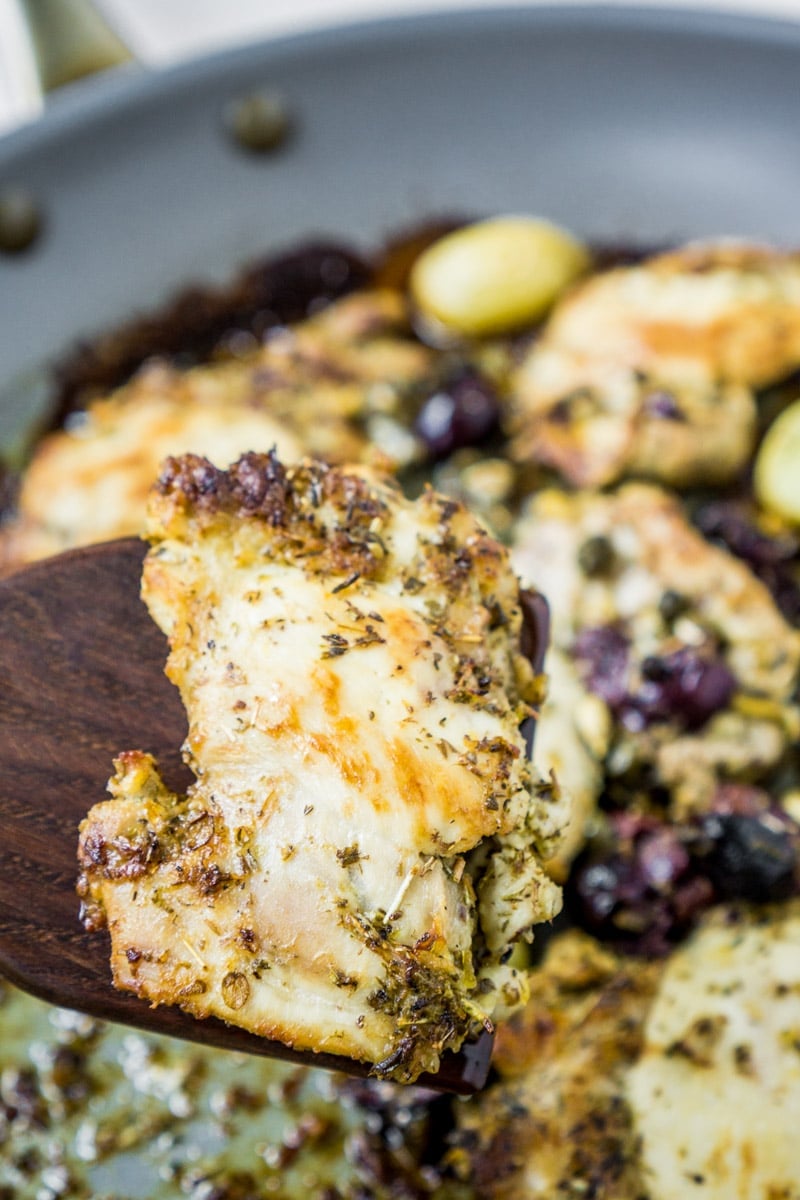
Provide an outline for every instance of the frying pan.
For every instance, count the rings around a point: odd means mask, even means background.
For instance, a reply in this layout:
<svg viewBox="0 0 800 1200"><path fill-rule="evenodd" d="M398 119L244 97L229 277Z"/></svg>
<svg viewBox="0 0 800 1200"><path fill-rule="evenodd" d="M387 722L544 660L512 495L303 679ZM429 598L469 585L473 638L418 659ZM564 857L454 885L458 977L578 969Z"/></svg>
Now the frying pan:
<svg viewBox="0 0 800 1200"><path fill-rule="evenodd" d="M385 20L252 46L154 74L130 70L82 83L57 98L42 120L0 141L0 185L19 184L34 195L44 216L43 234L27 253L0 258L0 441L13 435L32 414L41 367L75 341L156 305L188 281L223 279L244 261L296 240L323 233L373 247L393 231L436 214L526 211L553 218L592 241L650 244L720 234L800 243L800 24L739 16L622 8L538 7ZM278 152L264 157L245 154L227 134L222 113L232 99L265 87L283 95L292 119L292 134Z"/></svg>
<svg viewBox="0 0 800 1200"><path fill-rule="evenodd" d="M314 32L237 50L155 74L129 69L77 84L56 99L43 119L0 140L0 185L20 184L34 195L44 214L45 233L26 255L0 258L0 438L9 436L32 404L31 372L55 351L159 301L186 281L215 280L256 254L317 232L375 245L388 232L435 213L531 211L556 219L589 238L657 243L679 237L730 234L800 241L800 24L728 15L624 8L540 7L427 15ZM226 133L222 112L232 99L264 87L281 93L293 119L293 134L278 154L256 157L243 152Z"/></svg>

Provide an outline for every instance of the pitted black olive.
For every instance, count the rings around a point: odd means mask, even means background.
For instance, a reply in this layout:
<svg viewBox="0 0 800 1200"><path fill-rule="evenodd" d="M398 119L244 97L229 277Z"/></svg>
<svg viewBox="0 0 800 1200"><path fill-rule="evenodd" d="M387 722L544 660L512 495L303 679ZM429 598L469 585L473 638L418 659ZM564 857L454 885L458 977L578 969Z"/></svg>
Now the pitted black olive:
<svg viewBox="0 0 800 1200"><path fill-rule="evenodd" d="M500 405L493 385L472 368L462 368L439 386L424 402L417 416L414 429L424 443L431 457L435 459L445 458L455 450L479 444L497 429L500 417Z"/></svg>
<svg viewBox="0 0 800 1200"><path fill-rule="evenodd" d="M714 847L704 862L704 868L720 896L726 899L741 898L758 903L783 899L793 892L797 865L797 846L787 829L771 825L769 814L756 816L729 813L708 815L704 820L703 829Z"/></svg>

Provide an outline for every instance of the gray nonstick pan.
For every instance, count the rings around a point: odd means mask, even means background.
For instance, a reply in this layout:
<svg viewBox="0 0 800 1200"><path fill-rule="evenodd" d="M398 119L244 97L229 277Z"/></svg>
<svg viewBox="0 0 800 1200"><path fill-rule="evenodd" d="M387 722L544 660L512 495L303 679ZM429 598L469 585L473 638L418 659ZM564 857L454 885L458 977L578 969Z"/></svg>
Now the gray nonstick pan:
<svg viewBox="0 0 800 1200"><path fill-rule="evenodd" d="M31 401L24 381L34 367L75 340L153 305L185 282L223 277L249 257L313 234L333 234L371 247L389 232L434 214L532 211L555 219L593 240L653 243L723 232L793 242L799 239L800 24L721 15L614 8L540 8L430 15L318 32L245 48L155 74L129 70L80 83L56 99L44 119L0 141L0 187L23 187L40 207L44 232L28 253L0 258L0 380L6 391L0 437ZM282 97L292 131L275 154L244 153L226 131L225 107L238 97L263 89Z"/></svg>
<svg viewBox="0 0 800 1200"><path fill-rule="evenodd" d="M360 24L250 46L158 73L129 68L71 86L53 99L42 119L0 140L0 192L20 188L33 199L41 230L26 251L0 254L0 446L11 447L47 401L47 367L79 341L157 307L189 283L226 280L249 261L300 241L326 236L371 251L399 230L441 217L527 211L555 220L593 243L651 246L696 237L727 235L800 246L800 23L696 12L604 7L542 7L441 14ZM252 153L230 134L230 106L256 92L277 98L287 117L287 134L270 152ZM96 1194L153 1195L134 1151L119 1177L97 1175Z"/></svg>

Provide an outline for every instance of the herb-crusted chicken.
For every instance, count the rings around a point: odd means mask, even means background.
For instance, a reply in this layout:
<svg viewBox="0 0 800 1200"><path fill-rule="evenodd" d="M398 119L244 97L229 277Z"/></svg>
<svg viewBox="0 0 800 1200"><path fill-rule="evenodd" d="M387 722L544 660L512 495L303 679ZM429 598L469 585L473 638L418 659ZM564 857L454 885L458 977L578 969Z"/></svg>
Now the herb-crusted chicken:
<svg viewBox="0 0 800 1200"><path fill-rule="evenodd" d="M162 319L94 347L68 378L66 428L38 441L0 545L7 565L143 528L146 496L167 454L194 454L170 465L152 503L146 598L172 641L170 668L191 716L186 756L198 779L186 796L172 793L145 748L119 754L108 802L95 806L81 833L84 920L110 926L115 981L154 1003L175 1003L296 1044L353 1055L376 1066L380 1080L349 1082L256 1059L230 1065L209 1052L108 1031L79 1034L92 1079L84 1078L60 1018L53 1050L36 1034L29 1070L4 1070L1 1093L11 1117L0 1186L49 1188L54 1162L88 1193L109 1187L111 1157L193 1192L306 1194L608 1200L800 1200L797 1152L800 836L797 561L793 508L756 511L747 495L757 434L792 396L800 360L800 256L728 243L690 246L566 283L545 326L438 340L404 281L428 231L397 259L332 274L328 249L259 268L258 303L231 323L217 305L201 339L181 346ZM426 477L514 542L511 565L549 593L554 628L545 689L525 663L517 590L503 553L459 507L429 493L414 506L363 463L396 466L415 492ZM493 1085L464 1104L391 1084L435 1067L440 1051L522 1003L499 1031ZM566 914L535 967L510 944L559 905L552 879L564 885ZM136 1114L104 1118L98 1106L110 1066L131 1076ZM23 1016L2 1027L23 1056L31 1001L14 996ZM679 499L629 477L692 489L691 520ZM322 290L281 297L326 264ZM279 467L308 455L359 467ZM524 759L532 710L537 716L533 768ZM564 485L523 501L556 474ZM549 782L552 772L572 802L567 810ZM45 1133L32 1158L31 1119ZM228 1172L211 1140L224 1140Z"/></svg>
<svg viewBox="0 0 800 1200"><path fill-rule="evenodd" d="M626 1093L641 1142L640 1159L644 1181L653 1200L681 1200L691 1189L709 1200L763 1200L798 1200L800 1196L800 1147L795 1130L800 1098L800 904L795 901L761 910L734 906L711 911L702 929L668 960L646 1022L643 1048L626 1082Z"/></svg>
<svg viewBox="0 0 800 1200"><path fill-rule="evenodd" d="M765 778L798 737L798 711L792 700L800 668L800 635L788 626L768 591L743 562L708 541L688 523L678 500L655 487L629 483L614 494L543 492L534 497L516 531L514 562L521 575L537 579L552 608L554 645L560 653L545 709L545 740L538 746L543 768L553 764L548 725L555 720L572 725L589 754L575 786L574 825L566 844L570 853L580 845L581 831L604 780L592 768L592 756L603 760L608 776L629 778L644 774L646 786L668 792L674 817L707 810L719 785L729 780ZM581 757L572 755L572 767L579 772Z"/></svg>
<svg viewBox="0 0 800 1200"><path fill-rule="evenodd" d="M521 727L538 701L540 682L523 652L519 587L505 552L461 506L429 491L413 504L392 483L364 469L336 469L311 461L286 470L274 455L246 455L225 473L195 455L169 460L151 497L143 596L171 645L167 671L180 690L190 720L185 755L198 779L185 797L168 791L150 755L137 750L119 755L108 801L96 805L82 825L79 850L86 923L110 927L114 982L156 1003L176 1003L199 1016L211 1014L299 1048L340 1053L374 1064L378 1073L407 1081L438 1066L440 1053L525 1001L526 979L508 961L511 944L559 909L559 892L541 867L566 819L555 785L532 776Z"/></svg>
<svg viewBox="0 0 800 1200"><path fill-rule="evenodd" d="M432 353L409 337L403 300L398 293L377 289L348 296L296 327L273 330L264 345L249 347L241 356L184 370L154 360L112 395L93 400L85 411L72 415L67 427L41 440L24 475L16 518L5 531L1 557L10 565L41 558L70 547L139 533L143 523L147 495L166 456L190 452L209 457L223 467L245 452L277 450L283 461L294 461L307 452L336 462L359 461L376 453L396 451L400 440L392 416L403 395L431 370ZM414 453L413 437L404 430L400 453Z"/></svg>
<svg viewBox="0 0 800 1200"><path fill-rule="evenodd" d="M784 378L800 365L800 257L757 247L728 243L696 245L596 275L560 301L540 340L536 341L514 379L513 453L552 467L572 483L584 487L602 486L629 476L647 477L678 486L727 482L743 469L754 446L756 427L756 390Z"/></svg>
<svg viewBox="0 0 800 1200"><path fill-rule="evenodd" d="M661 973L661 965L623 960L580 932L567 932L551 941L544 963L531 974L531 998L528 1006L500 1031L493 1061L501 1080L468 1106L459 1109L453 1157L457 1172L473 1182L477 1195L495 1200L552 1200L560 1196L589 1196L599 1200L651 1200L642 1185L636 1132L623 1090L626 1074L642 1049L644 1022Z"/></svg>
<svg viewBox="0 0 800 1200"><path fill-rule="evenodd" d="M147 496L166 456L190 450L225 464L250 449L268 451L274 447L289 460L300 456L302 447L290 428L262 409L245 403L230 390L230 372L203 368L181 373L155 363L111 397L94 402L86 412L73 416L68 429L52 434L40 443L22 483L18 516L4 531L3 556L10 565L39 559L78 545L138 534L143 523Z"/></svg>
<svg viewBox="0 0 800 1200"><path fill-rule="evenodd" d="M532 973L530 1005L501 1031L495 1061L502 1080L471 1105L460 1107L454 1159L461 1173L473 1181L478 1195L496 1200L550 1200L557 1196L591 1196L598 1200L683 1200L693 1194L713 1200L796 1200L800 1194L800 1146L792 1128L800 1097L800 1056L796 1045L800 1019L800 909L796 902L763 909L732 905L712 911L698 931L663 964L626 959L573 931L555 939L542 966Z"/></svg>

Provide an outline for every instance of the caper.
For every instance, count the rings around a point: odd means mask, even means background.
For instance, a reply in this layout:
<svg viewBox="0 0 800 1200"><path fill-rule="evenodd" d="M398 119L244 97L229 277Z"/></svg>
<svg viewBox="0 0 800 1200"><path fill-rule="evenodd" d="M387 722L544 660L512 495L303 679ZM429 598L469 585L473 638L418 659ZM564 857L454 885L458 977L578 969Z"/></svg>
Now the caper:
<svg viewBox="0 0 800 1200"><path fill-rule="evenodd" d="M19 188L6 188L0 194L0 252L10 254L20 253L32 245L41 230L41 218L37 205L27 192Z"/></svg>
<svg viewBox="0 0 800 1200"><path fill-rule="evenodd" d="M586 269L589 257L584 247L564 230L548 222L526 217L501 217L471 224L441 238L420 255L410 275L411 294L423 320L447 333L471 337L507 333L541 319L567 285Z"/></svg>
<svg viewBox="0 0 800 1200"><path fill-rule="evenodd" d="M669 625L687 612L691 605L687 597L673 589L667 589L661 596L658 606L659 612L663 620Z"/></svg>
<svg viewBox="0 0 800 1200"><path fill-rule="evenodd" d="M583 573L589 577L599 577L609 573L615 561L615 552L612 544L608 538L602 535L596 535L585 540L578 551L578 562Z"/></svg>
<svg viewBox="0 0 800 1200"><path fill-rule="evenodd" d="M276 150L285 142L291 127L291 120L284 98L277 93L272 91L254 93L231 102L226 111L226 124L232 136L241 147L253 153L266 153Z"/></svg>

